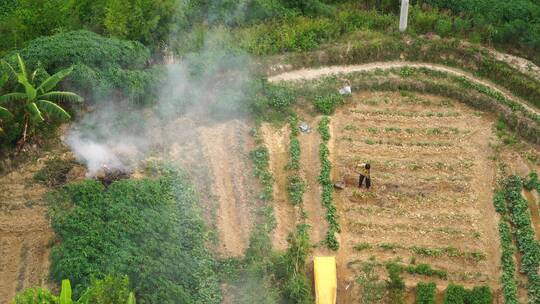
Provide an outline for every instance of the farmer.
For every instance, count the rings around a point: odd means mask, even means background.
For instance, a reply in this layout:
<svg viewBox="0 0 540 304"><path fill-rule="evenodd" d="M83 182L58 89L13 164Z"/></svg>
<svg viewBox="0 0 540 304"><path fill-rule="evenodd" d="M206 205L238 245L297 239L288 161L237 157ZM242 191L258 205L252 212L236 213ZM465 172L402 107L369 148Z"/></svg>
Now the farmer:
<svg viewBox="0 0 540 304"><path fill-rule="evenodd" d="M359 175L359 180L358 187L361 188L364 181L365 180L366 187L368 190L371 186L370 171L370 164L368 163L359 163L361 164L357 164L357 172Z"/></svg>

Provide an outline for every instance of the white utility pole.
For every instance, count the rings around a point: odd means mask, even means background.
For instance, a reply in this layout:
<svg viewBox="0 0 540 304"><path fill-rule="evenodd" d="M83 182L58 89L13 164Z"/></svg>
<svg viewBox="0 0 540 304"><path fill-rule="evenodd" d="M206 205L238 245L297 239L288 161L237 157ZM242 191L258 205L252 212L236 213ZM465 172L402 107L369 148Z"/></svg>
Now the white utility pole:
<svg viewBox="0 0 540 304"><path fill-rule="evenodd" d="M405 31L407 27L408 11L409 4L409 0L401 0L401 6L400 19L399 30L400 32L404 32Z"/></svg>

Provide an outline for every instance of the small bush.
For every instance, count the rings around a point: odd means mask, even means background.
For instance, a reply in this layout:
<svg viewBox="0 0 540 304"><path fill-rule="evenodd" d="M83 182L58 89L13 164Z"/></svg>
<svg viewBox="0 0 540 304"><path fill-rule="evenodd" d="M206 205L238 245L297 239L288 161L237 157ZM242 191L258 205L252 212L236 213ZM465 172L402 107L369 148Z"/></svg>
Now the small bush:
<svg viewBox="0 0 540 304"><path fill-rule="evenodd" d="M13 304L37 304L35 303L44 304L58 304L58 298L52 294L49 290L42 288L37 287L35 288L30 288L25 290L17 295L13 301Z"/></svg>
<svg viewBox="0 0 540 304"><path fill-rule="evenodd" d="M466 292L465 303L468 304L490 304L493 302L493 298L491 290L489 286L485 285L481 286L476 286L471 290Z"/></svg>
<svg viewBox="0 0 540 304"><path fill-rule="evenodd" d="M289 90L287 88L271 84L267 84L265 88L265 93L269 100L270 105L275 109L280 110L285 110L294 102L295 98L294 94Z"/></svg>
<svg viewBox="0 0 540 304"><path fill-rule="evenodd" d="M334 93L333 94L329 94L324 96L319 96L315 97L314 102L314 104L318 111L322 113L322 114L329 115L333 113L338 106L343 104L344 103L344 99L340 94Z"/></svg>
<svg viewBox="0 0 540 304"><path fill-rule="evenodd" d="M433 282L426 283L422 282L417 283L416 292L416 303L419 304L435 304L436 294L436 284Z"/></svg>
<svg viewBox="0 0 540 304"><path fill-rule="evenodd" d="M437 21L435 26L435 30L440 36L445 37L451 34L453 25L450 17L444 15L438 20Z"/></svg>
<svg viewBox="0 0 540 304"><path fill-rule="evenodd" d="M465 299L466 291L464 287L460 285L452 284L453 283L449 284L445 292L444 299L444 304L463 304L465 303Z"/></svg>

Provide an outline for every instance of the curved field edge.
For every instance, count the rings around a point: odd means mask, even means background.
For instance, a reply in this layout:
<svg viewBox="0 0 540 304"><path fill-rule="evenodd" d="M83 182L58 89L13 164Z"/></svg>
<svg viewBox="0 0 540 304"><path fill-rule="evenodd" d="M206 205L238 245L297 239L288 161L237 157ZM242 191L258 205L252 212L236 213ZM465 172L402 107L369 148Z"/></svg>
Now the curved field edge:
<svg viewBox="0 0 540 304"><path fill-rule="evenodd" d="M479 109L488 110L499 115L514 130L520 135L534 143L540 143L540 117L536 110L519 101L510 99L495 86L473 77L467 79L467 73L460 74L458 70L441 67L435 67L430 64L391 63L393 64L377 63L373 64L350 66L337 66L318 69L307 69L288 72L270 77L269 82L291 82L288 84L298 95L315 98L320 91L331 92L348 82L354 90L398 90L415 91L434 94L456 99Z"/></svg>
<svg viewBox="0 0 540 304"><path fill-rule="evenodd" d="M286 66L276 66L271 63L276 61L275 57L267 61L271 75L281 74L284 69L292 70L325 66L346 65L355 65L376 62L401 60L408 61L433 63L465 70L471 74L487 79L504 88L538 108L540 107L540 83L537 78L529 73L524 73L510 64L502 60L484 47L462 44L459 40L437 39L413 38L406 36L402 38L370 32L360 32L347 38L346 43L327 46L316 51L301 53L292 53L277 57L279 62L283 62Z"/></svg>

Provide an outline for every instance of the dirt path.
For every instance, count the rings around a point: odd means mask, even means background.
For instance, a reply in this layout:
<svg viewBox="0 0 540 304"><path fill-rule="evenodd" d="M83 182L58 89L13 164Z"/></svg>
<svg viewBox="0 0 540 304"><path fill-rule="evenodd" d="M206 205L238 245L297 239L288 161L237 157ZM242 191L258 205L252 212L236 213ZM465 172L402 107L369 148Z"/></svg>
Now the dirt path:
<svg viewBox="0 0 540 304"><path fill-rule="evenodd" d="M304 194L304 208L308 216L307 222L311 227L311 242L317 246L314 250L314 255L327 253L326 247L323 243L328 229L328 224L326 220L326 211L321 201L321 188L318 179L320 172L319 147L321 141L319 133L315 130L320 118L315 118L307 122L314 129L308 133L301 133L299 137L301 153L301 169L300 173L305 180L307 185Z"/></svg>
<svg viewBox="0 0 540 304"><path fill-rule="evenodd" d="M388 69L405 67L422 68L427 68L432 70L444 72L459 76L465 77L469 80L491 88L496 91L502 94L507 98L522 104L527 110L540 116L540 111L523 100L515 96L506 90L489 81L482 79L480 79L467 72L458 69L436 64L400 61L395 61L393 62L377 62L359 65L333 66L310 69L302 69L283 73L269 77L269 82L290 81L305 79L314 79L330 75L340 74L344 74L367 71L378 69Z"/></svg>
<svg viewBox="0 0 540 304"><path fill-rule="evenodd" d="M215 195L218 202L217 219L217 225L219 237L219 245L218 252L224 256L242 256L248 246L252 220L250 206L253 198L249 186L253 184L251 177L252 173L249 161L249 152L253 144L249 135L249 127L247 123L237 120L196 128L203 151L203 157L209 165L209 169L211 176L207 189Z"/></svg>
<svg viewBox="0 0 540 304"><path fill-rule="evenodd" d="M294 229L296 218L295 208L289 202L287 190L288 178L289 173L286 168L288 161L289 134L290 132L288 125L286 125L280 129L276 129L271 125L266 123L261 126L261 130L265 145L268 149L269 153L269 167L274 177L273 200L275 215L277 225L272 240L274 248L278 250L285 250L287 247L287 235Z"/></svg>
<svg viewBox="0 0 540 304"><path fill-rule="evenodd" d="M39 164L35 163L23 167L7 175L0 177L0 303L5 304L10 303L16 293L28 287L39 286L51 287L48 281L49 275L49 264L50 242L53 237L53 233L47 218L47 208L43 200L43 196L47 189L32 180L33 174L40 168Z"/></svg>

